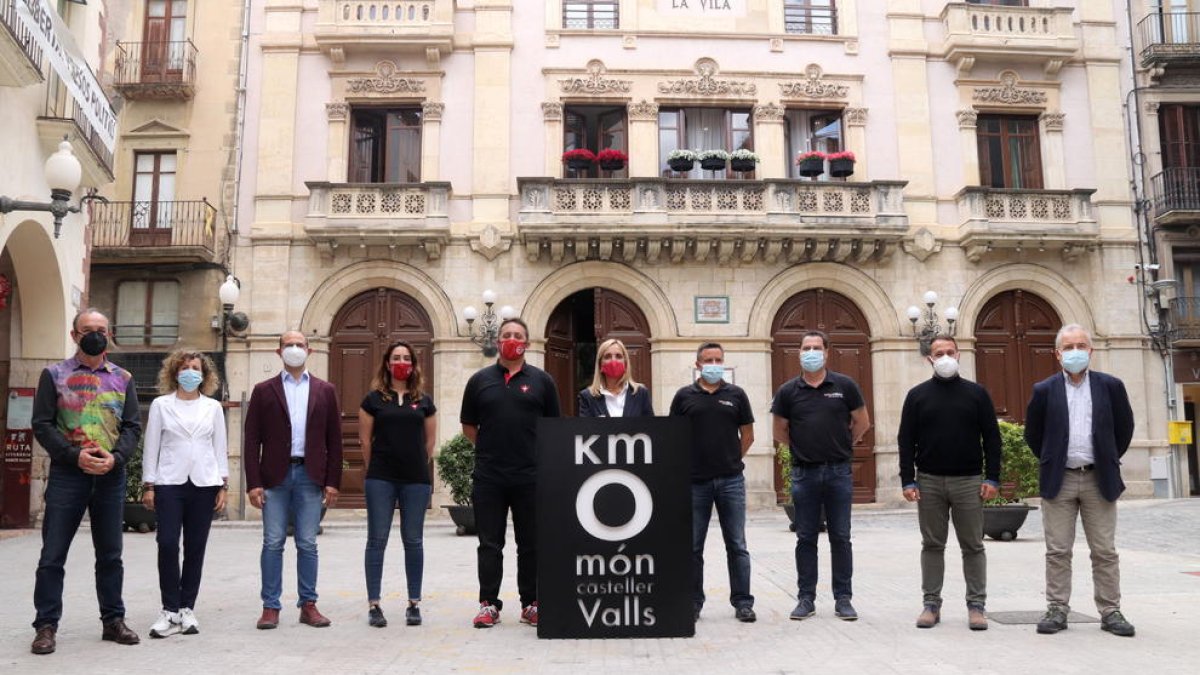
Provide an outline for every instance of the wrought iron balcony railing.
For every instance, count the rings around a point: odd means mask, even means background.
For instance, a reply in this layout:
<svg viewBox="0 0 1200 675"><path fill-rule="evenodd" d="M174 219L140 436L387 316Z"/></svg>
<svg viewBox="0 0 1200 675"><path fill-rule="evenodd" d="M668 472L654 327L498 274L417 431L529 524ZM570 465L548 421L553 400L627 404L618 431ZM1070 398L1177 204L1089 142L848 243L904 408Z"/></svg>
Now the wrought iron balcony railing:
<svg viewBox="0 0 1200 675"><path fill-rule="evenodd" d="M22 0L0 0L0 85L19 86L33 84L42 80L43 53L30 31L16 16L17 3Z"/></svg>
<svg viewBox="0 0 1200 675"><path fill-rule="evenodd" d="M1170 300L1169 307L1170 335L1172 341L1189 340L1200 340L1200 297L1177 297Z"/></svg>
<svg viewBox="0 0 1200 675"><path fill-rule="evenodd" d="M215 250L217 238L216 210L205 200L193 201L117 201L91 204L92 245L94 249L128 249L128 255L136 257L143 254L133 249L155 247L180 249L187 247L203 249L202 258Z"/></svg>
<svg viewBox="0 0 1200 675"><path fill-rule="evenodd" d="M1140 55L1143 66L1159 63L1187 61L1200 59L1200 12L1154 12L1142 18L1138 24Z"/></svg>
<svg viewBox="0 0 1200 675"><path fill-rule="evenodd" d="M197 48L190 40L180 41L170 41L118 43L113 85L128 98L141 99L190 99L194 94Z"/></svg>
<svg viewBox="0 0 1200 675"><path fill-rule="evenodd" d="M1151 178L1151 187L1153 199L1154 217L1164 224L1170 224L1182 220L1193 221L1200 217L1200 168L1192 167L1177 167L1165 169Z"/></svg>

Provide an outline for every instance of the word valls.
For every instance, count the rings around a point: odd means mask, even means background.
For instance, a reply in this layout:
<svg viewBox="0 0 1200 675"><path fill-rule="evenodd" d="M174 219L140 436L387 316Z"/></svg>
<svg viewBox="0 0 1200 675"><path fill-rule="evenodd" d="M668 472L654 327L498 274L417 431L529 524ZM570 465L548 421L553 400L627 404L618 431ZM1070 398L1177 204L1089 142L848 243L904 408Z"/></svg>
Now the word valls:
<svg viewBox="0 0 1200 675"><path fill-rule="evenodd" d="M653 499L650 491L642 479L631 472L619 469L608 469L592 475L583 482L576 496L576 515L581 526L593 537L606 541L620 541L629 539L640 533L650 523L653 511ZM623 453L625 465L637 463L638 450L641 449L641 463L652 464L652 442L647 434L614 434L608 436L607 462L601 460L592 445L601 437L593 434L585 439L581 436L575 436L575 464L618 464ZM600 490L609 485L621 485L627 488L634 498L634 512L626 523L616 526L607 525L600 521L595 512L595 499Z"/></svg>

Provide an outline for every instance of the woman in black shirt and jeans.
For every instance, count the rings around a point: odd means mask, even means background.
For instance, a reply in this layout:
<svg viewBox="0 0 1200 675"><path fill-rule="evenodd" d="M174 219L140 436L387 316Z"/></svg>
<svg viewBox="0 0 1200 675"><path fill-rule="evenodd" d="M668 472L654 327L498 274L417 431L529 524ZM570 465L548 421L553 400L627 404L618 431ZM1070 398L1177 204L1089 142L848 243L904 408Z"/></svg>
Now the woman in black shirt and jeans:
<svg viewBox="0 0 1200 675"><path fill-rule="evenodd" d="M424 389L423 378L412 347L407 342L399 341L390 344L371 382L372 389L363 400L359 413L359 435L366 469L365 491L368 519L368 535L364 561L369 607L369 625L383 628L387 623L380 606L382 569L394 511L399 505L409 601L405 616L408 626L422 623L419 608L423 570L423 525L431 488L429 461L433 457L436 434L436 408Z"/></svg>

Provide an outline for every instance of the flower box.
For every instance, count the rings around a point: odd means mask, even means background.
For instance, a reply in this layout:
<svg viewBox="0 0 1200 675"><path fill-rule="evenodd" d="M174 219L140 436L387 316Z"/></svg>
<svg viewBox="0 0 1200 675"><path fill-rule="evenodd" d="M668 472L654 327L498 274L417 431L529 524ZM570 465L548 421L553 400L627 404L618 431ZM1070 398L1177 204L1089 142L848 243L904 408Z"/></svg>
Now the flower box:
<svg viewBox="0 0 1200 675"><path fill-rule="evenodd" d="M819 176L824 173L826 154L816 151L801 153L796 161L799 168L798 171L801 176L813 178Z"/></svg>
<svg viewBox="0 0 1200 675"><path fill-rule="evenodd" d="M854 173L855 161L854 153L848 152L831 153L827 158L829 161L829 172L831 176L839 178L848 177Z"/></svg>

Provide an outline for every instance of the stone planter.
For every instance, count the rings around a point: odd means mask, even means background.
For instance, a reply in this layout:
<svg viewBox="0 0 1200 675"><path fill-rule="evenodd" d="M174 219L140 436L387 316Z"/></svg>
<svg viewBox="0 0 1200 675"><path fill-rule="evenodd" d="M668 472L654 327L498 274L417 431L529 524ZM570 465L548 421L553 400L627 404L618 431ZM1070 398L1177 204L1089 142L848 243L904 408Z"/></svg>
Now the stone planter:
<svg viewBox="0 0 1200 675"><path fill-rule="evenodd" d="M989 506L984 506L983 511L984 522L983 527L985 535L996 540L1011 541L1016 539L1018 531L1025 521L1029 512L1036 509L1036 507L1020 503Z"/></svg>
<svg viewBox="0 0 1200 675"><path fill-rule="evenodd" d="M156 530L156 516L154 511L137 502L126 502L124 505L123 524L126 531L136 531L142 533L147 533Z"/></svg>
<svg viewBox="0 0 1200 675"><path fill-rule="evenodd" d="M452 520L457 527L456 532L459 536L476 534L476 530L473 505L454 505L444 505L441 507L447 510Z"/></svg>

